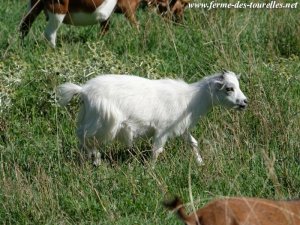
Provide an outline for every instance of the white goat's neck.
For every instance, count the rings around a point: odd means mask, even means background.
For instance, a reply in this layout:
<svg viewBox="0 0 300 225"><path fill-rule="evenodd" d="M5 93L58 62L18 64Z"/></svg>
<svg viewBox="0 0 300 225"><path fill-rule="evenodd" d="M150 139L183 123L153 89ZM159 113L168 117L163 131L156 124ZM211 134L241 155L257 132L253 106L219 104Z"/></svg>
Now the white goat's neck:
<svg viewBox="0 0 300 225"><path fill-rule="evenodd" d="M191 112L191 126L195 125L200 118L208 113L214 105L213 98L213 91L211 85L211 83L209 79L205 79L198 82L191 84L192 89L193 89L192 93L193 93L190 104L189 105Z"/></svg>

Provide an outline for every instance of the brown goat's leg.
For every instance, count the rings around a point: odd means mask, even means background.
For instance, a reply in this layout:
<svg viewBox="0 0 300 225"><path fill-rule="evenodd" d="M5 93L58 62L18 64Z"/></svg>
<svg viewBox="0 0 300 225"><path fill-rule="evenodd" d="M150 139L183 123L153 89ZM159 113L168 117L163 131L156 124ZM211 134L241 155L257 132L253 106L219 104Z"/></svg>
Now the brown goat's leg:
<svg viewBox="0 0 300 225"><path fill-rule="evenodd" d="M137 10L138 5L140 4L140 0L118 0L117 6L118 10L120 10L125 16L128 19L132 26L137 27L135 28L139 29L139 25L136 18L135 14Z"/></svg>
<svg viewBox="0 0 300 225"><path fill-rule="evenodd" d="M129 10L125 12L125 17L129 20L132 25L133 26L139 30L139 23L137 21L135 14L132 10Z"/></svg>
<svg viewBox="0 0 300 225"><path fill-rule="evenodd" d="M29 10L22 20L20 26L21 38L23 39L28 33L32 24L36 18L40 13L43 9L43 2L40 0L32 0L30 1Z"/></svg>

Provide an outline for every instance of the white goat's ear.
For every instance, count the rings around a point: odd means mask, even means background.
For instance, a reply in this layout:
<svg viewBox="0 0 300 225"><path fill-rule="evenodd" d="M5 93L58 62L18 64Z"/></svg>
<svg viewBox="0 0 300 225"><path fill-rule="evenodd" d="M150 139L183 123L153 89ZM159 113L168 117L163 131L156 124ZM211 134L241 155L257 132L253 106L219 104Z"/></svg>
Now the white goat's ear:
<svg viewBox="0 0 300 225"><path fill-rule="evenodd" d="M220 74L214 82L215 85L218 90L221 90L224 86L224 78L225 80L224 74L221 74L221 76Z"/></svg>
<svg viewBox="0 0 300 225"><path fill-rule="evenodd" d="M224 76L226 73L229 73L229 71L225 69L222 69L221 71Z"/></svg>
<svg viewBox="0 0 300 225"><path fill-rule="evenodd" d="M225 73L223 72L217 77L217 81L219 81L223 83L224 83L226 71Z"/></svg>
<svg viewBox="0 0 300 225"><path fill-rule="evenodd" d="M236 74L237 79L239 80L241 76L241 74Z"/></svg>

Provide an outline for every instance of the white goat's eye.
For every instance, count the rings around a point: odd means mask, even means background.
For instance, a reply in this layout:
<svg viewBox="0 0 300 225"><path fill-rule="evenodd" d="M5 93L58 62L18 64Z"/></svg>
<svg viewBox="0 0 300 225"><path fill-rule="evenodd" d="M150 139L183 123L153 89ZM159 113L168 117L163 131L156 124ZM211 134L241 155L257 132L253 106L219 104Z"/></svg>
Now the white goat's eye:
<svg viewBox="0 0 300 225"><path fill-rule="evenodd" d="M226 91L229 92L233 92L234 90L234 88L232 87L226 87Z"/></svg>

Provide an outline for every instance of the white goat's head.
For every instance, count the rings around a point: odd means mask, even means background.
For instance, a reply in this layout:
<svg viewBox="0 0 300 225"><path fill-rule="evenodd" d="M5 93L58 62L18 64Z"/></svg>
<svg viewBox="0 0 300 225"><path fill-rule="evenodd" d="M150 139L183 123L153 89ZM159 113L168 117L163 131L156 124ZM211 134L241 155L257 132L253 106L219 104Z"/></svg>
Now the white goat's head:
<svg viewBox="0 0 300 225"><path fill-rule="evenodd" d="M242 110L246 108L248 102L246 97L240 89L239 84L238 78L240 77L235 74L235 73L228 71L224 71L213 80L214 86L214 97L213 95L214 102L223 106L240 110Z"/></svg>

